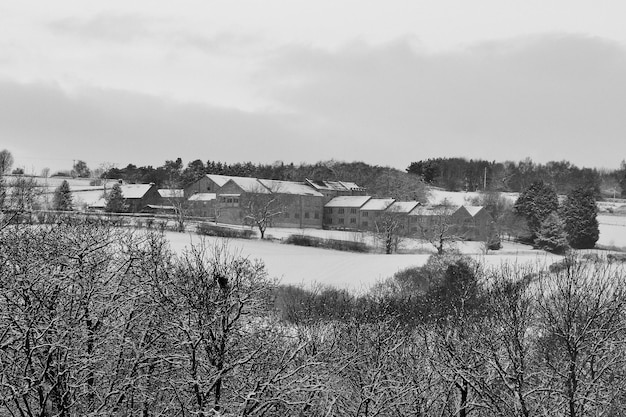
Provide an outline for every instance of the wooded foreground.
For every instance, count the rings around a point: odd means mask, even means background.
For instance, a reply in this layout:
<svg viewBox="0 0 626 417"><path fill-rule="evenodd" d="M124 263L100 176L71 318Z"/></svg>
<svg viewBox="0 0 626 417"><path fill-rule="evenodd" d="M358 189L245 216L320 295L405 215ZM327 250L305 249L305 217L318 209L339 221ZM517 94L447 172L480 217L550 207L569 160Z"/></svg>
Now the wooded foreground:
<svg viewBox="0 0 626 417"><path fill-rule="evenodd" d="M401 272L360 297L329 288L311 292L299 288L281 287L267 275L262 264L231 252L226 244L196 247L181 255L172 254L161 232L115 228L104 223L69 220L50 225L4 225L0 232L0 416L77 416L132 415L155 416L546 416L620 416L626 408L626 298L623 268L614 259L568 257L548 270L507 265L488 271L457 254L434 255L426 266Z"/></svg>

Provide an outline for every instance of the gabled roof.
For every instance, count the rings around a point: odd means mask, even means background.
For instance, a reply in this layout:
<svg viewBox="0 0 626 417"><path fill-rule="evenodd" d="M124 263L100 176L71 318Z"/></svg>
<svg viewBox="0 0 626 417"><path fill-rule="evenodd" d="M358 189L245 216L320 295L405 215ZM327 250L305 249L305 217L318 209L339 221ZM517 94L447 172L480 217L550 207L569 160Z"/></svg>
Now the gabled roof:
<svg viewBox="0 0 626 417"><path fill-rule="evenodd" d="M388 207L387 211L389 212L401 214L406 214L410 212L420 205L420 203L416 201L410 201L406 202L394 202L392 205Z"/></svg>
<svg viewBox="0 0 626 417"><path fill-rule="evenodd" d="M262 184L273 193L282 194L302 195L323 197L323 195L304 183L301 183L289 181L272 180L260 179L258 181Z"/></svg>
<svg viewBox="0 0 626 417"><path fill-rule="evenodd" d="M340 207L359 208L363 206L367 201L371 199L371 196L338 196L329 201L324 207Z"/></svg>
<svg viewBox="0 0 626 417"><path fill-rule="evenodd" d="M269 194L270 190L263 185L260 181L255 178L245 177L232 177L223 185L225 185L231 182L238 186L242 190L245 192L261 194Z"/></svg>
<svg viewBox="0 0 626 417"><path fill-rule="evenodd" d="M417 205L412 211L407 214L413 216L431 216L446 215L450 215L459 209L458 205L454 207L450 206L443 206L439 205L435 206L425 206Z"/></svg>
<svg viewBox="0 0 626 417"><path fill-rule="evenodd" d="M189 201L208 201L215 200L217 196L216 193L196 193L188 198Z"/></svg>
<svg viewBox="0 0 626 417"><path fill-rule="evenodd" d="M127 184L125 185L121 185L122 196L126 199L133 199L142 198L155 184ZM109 189L106 191L108 192L111 190Z"/></svg>
<svg viewBox="0 0 626 417"><path fill-rule="evenodd" d="M485 207L479 206L463 206L472 217L473 217L481 211Z"/></svg>
<svg viewBox="0 0 626 417"><path fill-rule="evenodd" d="M384 199L372 198L365 204L361 207L361 210L366 211L382 211L386 210L389 206L393 204L395 200L391 198Z"/></svg>
<svg viewBox="0 0 626 417"><path fill-rule="evenodd" d="M184 198L184 190L182 189L158 189L158 192L162 198Z"/></svg>
<svg viewBox="0 0 626 417"><path fill-rule="evenodd" d="M220 187L221 187L225 184L231 179L236 178L247 178L245 177L237 177L229 176L214 174L207 174L206 177L208 178Z"/></svg>

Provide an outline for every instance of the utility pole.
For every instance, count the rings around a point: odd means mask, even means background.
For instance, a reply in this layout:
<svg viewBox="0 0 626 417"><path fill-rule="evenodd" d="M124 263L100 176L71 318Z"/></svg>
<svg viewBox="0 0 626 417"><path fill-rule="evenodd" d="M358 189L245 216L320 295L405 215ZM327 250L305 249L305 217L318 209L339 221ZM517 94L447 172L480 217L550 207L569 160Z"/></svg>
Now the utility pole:
<svg viewBox="0 0 626 417"><path fill-rule="evenodd" d="M487 167L485 167L484 170L484 183L483 188L484 192L486 190L487 176Z"/></svg>

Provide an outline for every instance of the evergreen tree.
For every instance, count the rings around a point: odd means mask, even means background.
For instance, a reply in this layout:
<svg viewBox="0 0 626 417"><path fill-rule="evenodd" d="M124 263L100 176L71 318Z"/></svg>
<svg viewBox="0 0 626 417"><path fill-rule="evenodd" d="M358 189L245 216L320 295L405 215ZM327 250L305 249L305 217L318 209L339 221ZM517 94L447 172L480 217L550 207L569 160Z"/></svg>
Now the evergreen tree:
<svg viewBox="0 0 626 417"><path fill-rule="evenodd" d="M561 219L556 212L552 212L541 223L535 243L536 247L547 251L559 254L565 252L568 248L567 234L565 230L565 224Z"/></svg>
<svg viewBox="0 0 626 417"><path fill-rule="evenodd" d="M589 187L582 186L574 189L568 194L561 210L561 215L564 221L569 244L574 248L581 249L593 248L599 237L599 225L597 219L598 208L597 208L594 189Z"/></svg>
<svg viewBox="0 0 626 417"><path fill-rule="evenodd" d="M555 190L550 186L540 180L534 182L520 194L514 206L515 212L526 219L531 235L531 239L536 239L542 223L550 214L558 209L558 199Z"/></svg>
<svg viewBox="0 0 626 417"><path fill-rule="evenodd" d="M65 179L61 184L55 191L53 199L53 206L54 210L61 211L72 211L73 209L72 195L70 189L69 183Z"/></svg>
<svg viewBox="0 0 626 417"><path fill-rule="evenodd" d="M127 208L120 185L117 183L113 185L111 190L106 197L106 202L105 211L108 212L118 213L125 212Z"/></svg>

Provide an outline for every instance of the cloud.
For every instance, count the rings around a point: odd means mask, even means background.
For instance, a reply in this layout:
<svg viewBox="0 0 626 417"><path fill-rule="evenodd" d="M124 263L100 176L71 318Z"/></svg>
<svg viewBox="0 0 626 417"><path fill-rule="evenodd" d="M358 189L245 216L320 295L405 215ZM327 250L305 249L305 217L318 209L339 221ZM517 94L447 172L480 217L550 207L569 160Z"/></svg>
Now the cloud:
<svg viewBox="0 0 626 417"><path fill-rule="evenodd" d="M138 15L112 14L108 14L102 13L90 18L65 18L52 21L48 24L48 28L55 33L64 35L75 36L82 40L94 40L118 42L128 42L154 34L150 28L151 21Z"/></svg>
<svg viewBox="0 0 626 417"><path fill-rule="evenodd" d="M11 150L20 149L15 157L61 160L83 159L88 161L109 162L124 166L128 163L140 165L160 165L165 160L181 156L185 161L214 159L233 162L246 160L270 162L277 159L296 160L301 151L292 126L299 125L291 116L271 113L253 113L207 106L202 104L177 102L165 98L112 90L84 89L70 95L54 85L40 84L21 84L5 81L0 83L0 131L4 148Z"/></svg>
<svg viewBox="0 0 626 417"><path fill-rule="evenodd" d="M622 116L626 103L626 50L623 45L596 38L566 34L552 34L477 44L448 52L432 54L417 49L404 40L377 46L355 43L333 52L307 47L289 47L276 52L268 69L260 76L267 82L264 91L282 106L325 123L338 139L349 140L354 148L368 148L388 163L399 165L400 154L414 160L432 156L463 156L493 159L521 159L528 155L539 161L569 159L581 165L616 166L626 151L623 140L626 135L626 119Z"/></svg>

